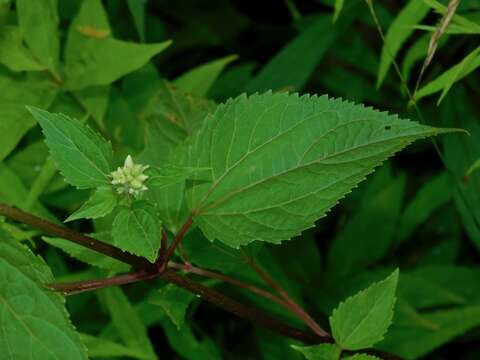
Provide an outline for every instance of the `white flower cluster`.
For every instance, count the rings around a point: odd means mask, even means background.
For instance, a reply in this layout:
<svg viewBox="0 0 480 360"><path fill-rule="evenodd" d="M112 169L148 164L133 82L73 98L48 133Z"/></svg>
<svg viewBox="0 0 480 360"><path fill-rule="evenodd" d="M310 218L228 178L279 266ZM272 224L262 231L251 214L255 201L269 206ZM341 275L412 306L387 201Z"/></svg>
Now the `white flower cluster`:
<svg viewBox="0 0 480 360"><path fill-rule="evenodd" d="M124 193L138 197L140 193L149 189L143 184L149 177L143 173L148 167L143 165L134 163L132 158L129 154L125 160L123 167L118 167L117 170L113 171L110 175L112 179L111 182L115 187L117 192L121 194Z"/></svg>

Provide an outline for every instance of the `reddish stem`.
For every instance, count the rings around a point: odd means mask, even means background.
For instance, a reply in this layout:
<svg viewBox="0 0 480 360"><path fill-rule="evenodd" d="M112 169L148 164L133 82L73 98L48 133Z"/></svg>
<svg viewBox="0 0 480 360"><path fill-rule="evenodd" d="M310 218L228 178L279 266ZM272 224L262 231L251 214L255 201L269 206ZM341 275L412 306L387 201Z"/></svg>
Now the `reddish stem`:
<svg viewBox="0 0 480 360"><path fill-rule="evenodd" d="M303 308L294 301L291 297L280 285L276 283L274 279L259 266L255 262L252 258L247 256L247 262L252 268L264 281L267 284L279 294L285 301L289 306L290 310L294 313L309 327L317 334L322 337L330 337L330 334L323 329Z"/></svg>

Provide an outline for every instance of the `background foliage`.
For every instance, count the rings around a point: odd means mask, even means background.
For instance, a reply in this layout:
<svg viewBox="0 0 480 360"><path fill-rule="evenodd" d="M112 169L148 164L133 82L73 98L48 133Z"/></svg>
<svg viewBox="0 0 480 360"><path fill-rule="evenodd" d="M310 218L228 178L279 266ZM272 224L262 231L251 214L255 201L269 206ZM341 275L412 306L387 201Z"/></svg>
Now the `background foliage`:
<svg viewBox="0 0 480 360"><path fill-rule="evenodd" d="M171 150L198 129L203 118L230 97L264 91L324 94L362 103L432 126L464 128L471 136L446 136L415 144L387 162L310 229L281 245L248 246L245 251L325 327L332 310L343 300L400 268L393 324L377 348L412 359L480 359L480 214L479 129L478 121L480 4L476 1L454 2L430 0L392 1L287 0L256 3L232 0L179 1L115 0L0 0L0 200L60 224L89 198L92 179L102 185L102 172L110 172L109 163L121 164L128 153L143 163L162 166ZM301 359L303 355L292 346L292 341L236 318L171 285L140 283L120 288L111 288L67 298L67 308L80 335L67 333L71 341L85 344L91 357L221 359ZM62 113L81 120L110 140L114 152L99 140L85 150L94 158L102 158L98 174L89 170L89 163L77 163L62 174L71 185L66 184L49 154L41 129L24 105ZM107 276L126 270L123 264L71 246L28 227L1 220L2 233L26 243L45 260L58 282ZM192 263L264 286L253 270L242 261L243 252L215 243L187 240L204 236L196 229L186 236L183 252ZM153 197L165 207L158 208L165 227L175 234L184 221L182 203L175 195L183 191L184 182L168 183ZM206 279L205 283L272 313L290 323L301 326L298 319L264 299L216 281ZM72 221L68 226L107 241L113 215L97 219ZM17 275L36 297L42 292L30 283L31 271L23 268ZM106 191L98 195L108 214L115 205ZM48 140L56 132L36 116ZM16 254L18 248L0 244L1 254ZM446 15L453 14L444 31L437 33ZM62 299L52 294L51 305L61 307ZM67 127L72 136L88 136ZM49 270L42 271L41 278L52 279ZM232 233L218 237L232 243ZM41 261L29 254L25 261ZM18 266L25 260L18 256Z"/></svg>

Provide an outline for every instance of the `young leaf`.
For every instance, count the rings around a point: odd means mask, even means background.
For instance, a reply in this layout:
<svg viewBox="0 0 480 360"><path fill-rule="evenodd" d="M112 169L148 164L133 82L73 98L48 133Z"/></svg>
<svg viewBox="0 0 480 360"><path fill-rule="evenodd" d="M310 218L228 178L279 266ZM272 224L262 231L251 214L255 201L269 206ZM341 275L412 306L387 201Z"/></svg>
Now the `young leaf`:
<svg viewBox="0 0 480 360"><path fill-rule="evenodd" d="M114 326L120 337L123 341L130 349L143 353L145 358L152 359L157 359L151 343L149 339L146 327L142 322L135 309L132 305L127 297L120 288L116 287L103 289L99 294L104 301L109 312Z"/></svg>
<svg viewBox="0 0 480 360"><path fill-rule="evenodd" d="M160 306L179 330L180 330L184 323L187 308L195 297L193 294L172 284L168 284L161 288L152 295L149 299L149 303Z"/></svg>
<svg viewBox="0 0 480 360"><path fill-rule="evenodd" d="M393 308L395 304L395 293L398 281L398 270L395 270L389 277L382 281L371 285L366 289L347 299L338 306L333 312L330 318L330 323L332 330L332 334L336 342L342 349L353 350L358 350L370 347L382 340L386 332L392 321L393 313Z"/></svg>
<svg viewBox="0 0 480 360"><path fill-rule="evenodd" d="M54 73L58 65L58 61L60 45L58 26L59 20L57 10L57 0L17 0L16 5L18 20L24 38L28 46L39 61Z"/></svg>
<svg viewBox="0 0 480 360"><path fill-rule="evenodd" d="M304 355L306 359L311 360L340 360L341 349L338 345L334 344L319 344L321 345L309 346L306 347L302 346L291 345L294 349L300 352Z"/></svg>
<svg viewBox="0 0 480 360"><path fill-rule="evenodd" d="M414 30L414 25L418 24L427 14L430 9L423 1L411 0L402 10L395 19L387 31L385 38L385 42L382 49L380 63L377 80L377 87L380 87L391 65L404 42L407 40Z"/></svg>
<svg viewBox="0 0 480 360"><path fill-rule="evenodd" d="M46 67L37 61L29 49L24 46L21 32L19 28L14 26L7 26L2 27L0 35L0 62L13 71L19 72L20 71L35 71L44 70Z"/></svg>
<svg viewBox="0 0 480 360"><path fill-rule="evenodd" d="M29 108L30 112L40 124L43 130L50 152L58 167L67 182L81 189L93 188L109 184L108 176L111 170L112 158L113 157L111 144L107 142L98 134L93 131L87 126L82 124L78 121L61 114L53 114L46 111L35 108Z"/></svg>
<svg viewBox="0 0 480 360"><path fill-rule="evenodd" d="M103 217L111 213L117 204L118 200L118 197L113 190L112 186L104 186L97 189L91 197L76 211L65 220L65 222L71 221L83 218L89 219L93 219Z"/></svg>
<svg viewBox="0 0 480 360"><path fill-rule="evenodd" d="M114 243L122 249L137 255L146 257L152 263L156 260L160 246L160 227L161 223L158 219L154 206L145 200L136 201L129 207L122 207L116 216L112 226L112 235Z"/></svg>
<svg viewBox="0 0 480 360"><path fill-rule="evenodd" d="M45 285L54 282L51 271L41 258L33 255L29 249L12 239L0 230L0 352L5 359L26 359L34 357L40 359L87 359L86 350L70 321L64 305L64 297L46 288Z"/></svg>
<svg viewBox="0 0 480 360"><path fill-rule="evenodd" d="M183 74L174 80L173 84L182 90L198 96L205 96L215 81L226 66L237 59L238 55L231 55L203 64Z"/></svg>
<svg viewBox="0 0 480 360"><path fill-rule="evenodd" d="M201 129L194 134L172 157L172 162L180 166L212 169L213 183L194 186L190 192L189 198L195 221L210 240L218 239L228 245L235 247L257 240L278 243L293 236L310 227L354 187L386 159L415 140L449 131L421 125L337 99L330 99L326 96L321 97L266 93L249 97L243 95L220 106L214 114L206 118Z"/></svg>
<svg viewBox="0 0 480 360"><path fill-rule="evenodd" d="M95 85L107 85L130 72L142 67L155 55L162 51L169 45L170 41L154 44L138 44L117 40L112 37L106 14L100 0L84 0L78 14L70 26L65 51L65 71L67 78L66 84L67 88L76 90Z"/></svg>

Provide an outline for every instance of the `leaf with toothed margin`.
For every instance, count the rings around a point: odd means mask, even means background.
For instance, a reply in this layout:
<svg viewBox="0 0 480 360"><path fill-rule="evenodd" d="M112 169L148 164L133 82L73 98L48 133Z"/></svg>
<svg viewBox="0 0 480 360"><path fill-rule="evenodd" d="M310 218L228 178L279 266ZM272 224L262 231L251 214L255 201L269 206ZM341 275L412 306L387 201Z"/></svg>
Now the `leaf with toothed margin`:
<svg viewBox="0 0 480 360"><path fill-rule="evenodd" d="M28 107L28 109L39 123L46 138L46 143L49 148L51 154L59 169L64 176L66 181L80 189L96 188L110 183L108 176L111 170L113 154L111 144L104 139L98 134L82 123L63 114L53 114L47 111L32 107Z"/></svg>
<svg viewBox="0 0 480 360"><path fill-rule="evenodd" d="M380 164L385 160L415 140L454 130L434 128L338 99L331 99L326 96L301 96L270 92L260 95L256 94L249 97L242 95L218 107L215 113L206 117L201 128L189 138L172 156L170 161L178 166L211 168L211 182L195 184L189 191L188 200L195 221L210 240L217 239L235 248L256 240L277 243L290 238L310 227Z"/></svg>
<svg viewBox="0 0 480 360"><path fill-rule="evenodd" d="M71 323L64 305L65 301L63 296L48 289L45 285L55 281L49 268L41 258L35 255L25 246L12 239L0 229L0 359L64 359L87 360L87 351L80 338Z"/></svg>

